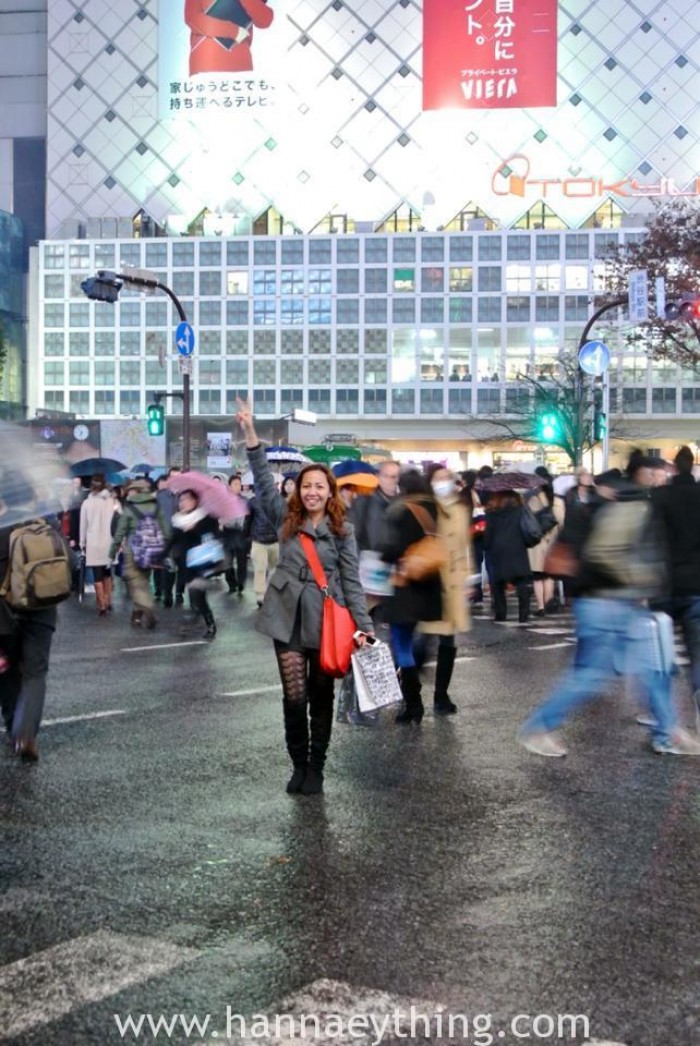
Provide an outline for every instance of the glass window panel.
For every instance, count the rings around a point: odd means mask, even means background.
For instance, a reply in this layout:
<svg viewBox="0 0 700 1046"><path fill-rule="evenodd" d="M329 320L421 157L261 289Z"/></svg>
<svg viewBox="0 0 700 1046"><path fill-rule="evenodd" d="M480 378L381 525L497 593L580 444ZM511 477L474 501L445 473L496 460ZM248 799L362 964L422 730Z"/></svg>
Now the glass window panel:
<svg viewBox="0 0 700 1046"><path fill-rule="evenodd" d="M325 385L331 384L331 363L329 359L319 359L311 358L308 364L308 371L309 383L313 383Z"/></svg>
<svg viewBox="0 0 700 1046"><path fill-rule="evenodd" d="M64 332L47 332L44 336L44 356L63 356L65 352Z"/></svg>
<svg viewBox="0 0 700 1046"><path fill-rule="evenodd" d="M221 275L220 271L206 270L199 273L199 292L200 296L221 296Z"/></svg>
<svg viewBox="0 0 700 1046"><path fill-rule="evenodd" d="M88 332L75 332L71 331L69 334L69 354L71 357L82 356L89 356L90 352L90 338Z"/></svg>
<svg viewBox="0 0 700 1046"><path fill-rule="evenodd" d="M500 389L491 389L479 388L477 391L477 412L480 414L486 414L491 415L501 413L501 394Z"/></svg>
<svg viewBox="0 0 700 1046"><path fill-rule="evenodd" d="M357 414L359 411L359 390L355 389L337 389L336 394L336 414Z"/></svg>
<svg viewBox="0 0 700 1046"><path fill-rule="evenodd" d="M249 274L247 270L228 270L226 276L227 285L226 286L226 292L228 296L237 295L247 295L249 291Z"/></svg>
<svg viewBox="0 0 700 1046"><path fill-rule="evenodd" d="M535 238L536 254L536 260L558 259L560 257L561 243L561 239L559 235L555 234L536 234Z"/></svg>
<svg viewBox="0 0 700 1046"><path fill-rule="evenodd" d="M437 389L425 388L420 389L420 414L444 414L444 391L441 387Z"/></svg>
<svg viewBox="0 0 700 1046"><path fill-rule="evenodd" d="M331 278L331 269L309 269L309 294L314 295L330 295L332 287Z"/></svg>
<svg viewBox="0 0 700 1046"><path fill-rule="evenodd" d="M359 299L338 299L336 306L337 317L336 319L338 324L359 324Z"/></svg>
<svg viewBox="0 0 700 1046"><path fill-rule="evenodd" d="M564 301L564 317L566 321L576 320L587 321L589 314L589 299L587 295L566 295Z"/></svg>
<svg viewBox="0 0 700 1046"><path fill-rule="evenodd" d="M236 385L243 388L247 387L249 382L248 367L248 360L231 360L226 362L226 383L229 385Z"/></svg>
<svg viewBox="0 0 700 1046"><path fill-rule="evenodd" d="M450 296L449 301L449 316L450 322L457 323L467 323L472 321L473 311L472 299L460 296Z"/></svg>
<svg viewBox="0 0 700 1046"><path fill-rule="evenodd" d="M119 376L121 385L141 385L141 365L139 360L129 360L127 361L122 361L119 366Z"/></svg>
<svg viewBox="0 0 700 1046"><path fill-rule="evenodd" d="M226 319L227 325L234 326L248 326L249 322L249 302L245 300L241 301L227 301L226 306Z"/></svg>
<svg viewBox="0 0 700 1046"><path fill-rule="evenodd" d="M532 286L532 268L528 265L520 265L510 264L506 266L506 292L527 292L531 290Z"/></svg>
<svg viewBox="0 0 700 1046"><path fill-rule="evenodd" d="M506 256L508 261L530 260L531 256L531 239L529 235L525 234L514 234L507 236L507 245Z"/></svg>
<svg viewBox="0 0 700 1046"><path fill-rule="evenodd" d="M444 307L445 303L444 298L422 298L420 306L420 315L421 323L440 323L444 322Z"/></svg>
<svg viewBox="0 0 700 1046"><path fill-rule="evenodd" d="M281 361L281 382L284 383L304 384L304 363L302 359L290 359L288 358Z"/></svg>
<svg viewBox="0 0 700 1046"><path fill-rule="evenodd" d="M90 327L90 305L86 302L79 304L69 304L69 327ZM124 305L120 306L123 310Z"/></svg>
<svg viewBox="0 0 700 1046"><path fill-rule="evenodd" d="M200 329L197 336L197 349L199 355L221 356L221 330L219 325L215 330Z"/></svg>
<svg viewBox="0 0 700 1046"><path fill-rule="evenodd" d="M304 318L304 304L303 299L299 298L298 299L282 298L280 304L280 321L282 325L299 325L303 324Z"/></svg>
<svg viewBox="0 0 700 1046"><path fill-rule="evenodd" d="M248 331L234 331L228 330L226 333L226 353L229 355L246 355L248 352Z"/></svg>
<svg viewBox="0 0 700 1046"><path fill-rule="evenodd" d="M392 319L394 323L415 323L415 299L399 299L392 300Z"/></svg>
<svg viewBox="0 0 700 1046"><path fill-rule="evenodd" d="M473 268L470 266L464 266L454 267L449 268L449 290L452 292L471 292L473 289Z"/></svg>
<svg viewBox="0 0 700 1046"><path fill-rule="evenodd" d="M337 241L336 247L338 264L355 264L359 263L359 239L347 236L342 236Z"/></svg>
<svg viewBox="0 0 700 1046"><path fill-rule="evenodd" d="M501 291L501 270L500 266L478 266L478 287L479 291Z"/></svg>
<svg viewBox="0 0 700 1046"><path fill-rule="evenodd" d="M331 332L323 330L317 331L313 330L309 332L309 352L316 355L321 354L329 354L331 350Z"/></svg>
<svg viewBox="0 0 700 1046"><path fill-rule="evenodd" d="M227 241L226 246L226 262L228 266L244 266L248 265L249 259L249 243L246 239L235 238Z"/></svg>
<svg viewBox="0 0 700 1046"><path fill-rule="evenodd" d="M341 385L345 384L350 385L355 385L359 384L359 360L354 359L338 359L335 364L336 378L336 384Z"/></svg>
<svg viewBox="0 0 700 1046"><path fill-rule="evenodd" d="M255 239L253 246L254 265L259 265L274 266L276 263L276 241L272 239Z"/></svg>
<svg viewBox="0 0 700 1046"><path fill-rule="evenodd" d="M360 350L360 344L359 331L355 329L338 329L336 336L336 351L338 355L358 355Z"/></svg>
<svg viewBox="0 0 700 1046"><path fill-rule="evenodd" d="M304 271L300 268L288 268L281 271L280 284L281 294L285 296L296 295L302 295L304 292Z"/></svg>
<svg viewBox="0 0 700 1046"><path fill-rule="evenodd" d="M638 388L623 388L622 393L622 408L625 413L647 413L647 396L646 389Z"/></svg>
<svg viewBox="0 0 700 1046"><path fill-rule="evenodd" d="M386 353L388 346L388 335L386 330L371 328L367 328L365 332L365 352L369 354L377 354Z"/></svg>
<svg viewBox="0 0 700 1046"><path fill-rule="evenodd" d="M676 387L672 388L652 388L652 413L656 413L675 414L677 409L676 404Z"/></svg>
<svg viewBox="0 0 700 1046"><path fill-rule="evenodd" d="M386 415L387 409L387 389L365 389L364 391L364 412L367 414L375 414Z"/></svg>
<svg viewBox="0 0 700 1046"><path fill-rule="evenodd" d="M221 327L221 301L199 301L199 322L200 326L212 326Z"/></svg>
<svg viewBox="0 0 700 1046"><path fill-rule="evenodd" d="M332 259L332 243L330 239L322 239L312 238L309 242L309 265L320 264L330 264Z"/></svg>
<svg viewBox="0 0 700 1046"><path fill-rule="evenodd" d="M115 354L115 334L111 331L96 331L94 335L94 350L95 356L108 356L113 357Z"/></svg>
<svg viewBox="0 0 700 1046"><path fill-rule="evenodd" d="M220 267L222 258L221 245L221 241L204 240L199 243L199 258L200 266L205 266Z"/></svg>
<svg viewBox="0 0 700 1046"><path fill-rule="evenodd" d="M253 336L253 355L274 355L276 351L276 331L254 331Z"/></svg>
<svg viewBox="0 0 700 1046"><path fill-rule="evenodd" d="M255 269L253 277L253 292L255 296L272 295L276 295L277 281L276 269Z"/></svg>
<svg viewBox="0 0 700 1046"><path fill-rule="evenodd" d="M172 288L177 297L181 298L186 296L190 297L194 295L194 272L174 271L172 277Z"/></svg>
<svg viewBox="0 0 700 1046"><path fill-rule="evenodd" d="M330 389L309 389L308 394L309 409L319 414L331 414L331 393Z"/></svg>
<svg viewBox="0 0 700 1046"><path fill-rule="evenodd" d="M387 239L384 237L378 237L373 236L365 238L365 263L379 263L387 261Z"/></svg>
<svg viewBox="0 0 700 1046"><path fill-rule="evenodd" d="M395 268L393 271L393 288L395 292L415 292L416 288L415 273L415 269L411 268Z"/></svg>
<svg viewBox="0 0 700 1046"><path fill-rule="evenodd" d="M130 266L135 267L141 267L141 243L119 243L120 264L122 267L121 271Z"/></svg>
<svg viewBox="0 0 700 1046"><path fill-rule="evenodd" d="M284 239L281 244L281 262L284 265L297 264L303 264L304 260L304 240Z"/></svg>
<svg viewBox="0 0 700 1046"><path fill-rule="evenodd" d="M281 330L281 352L284 354L303 354L304 346L304 336L302 331L292 330Z"/></svg>
<svg viewBox="0 0 700 1046"><path fill-rule="evenodd" d="M63 274L44 275L44 298L49 299L54 298L62 300L65 296L65 280Z"/></svg>
<svg viewBox="0 0 700 1046"><path fill-rule="evenodd" d="M309 325L330 325L332 317L331 314L331 303L330 299L320 298L309 298Z"/></svg>
<svg viewBox="0 0 700 1046"><path fill-rule="evenodd" d="M63 269L65 260L65 248L63 245L51 244L44 244L44 269Z"/></svg>
<svg viewBox="0 0 700 1046"><path fill-rule="evenodd" d="M69 269L76 269L84 271L88 269L90 265L90 248L88 244L69 244Z"/></svg>
<svg viewBox="0 0 700 1046"><path fill-rule="evenodd" d="M253 319L254 325L272 325L276 324L276 304L275 300L260 299L253 301Z"/></svg>
<svg viewBox="0 0 700 1046"><path fill-rule="evenodd" d="M85 415L89 414L90 395L89 391L76 391L69 391L69 411L81 415Z"/></svg>
<svg viewBox="0 0 700 1046"><path fill-rule="evenodd" d="M387 268L367 268L364 273L364 288L366 294L379 294L386 293L388 286Z"/></svg>
<svg viewBox="0 0 700 1046"><path fill-rule="evenodd" d="M502 243L500 235L492 236L479 236L478 241L479 261L500 261L502 256Z"/></svg>
<svg viewBox="0 0 700 1046"><path fill-rule="evenodd" d="M168 261L167 243L147 243L145 246L145 264L147 269L151 270L155 268L166 268Z"/></svg>
<svg viewBox="0 0 700 1046"><path fill-rule="evenodd" d="M53 386L60 385L64 385L64 378L65 370L63 362L52 361L44 363L44 384Z"/></svg>
<svg viewBox="0 0 700 1046"><path fill-rule="evenodd" d="M391 382L398 383L414 382L417 376L416 365L416 339L414 331L393 330L391 334L392 341L391 354Z"/></svg>
<svg viewBox="0 0 700 1046"><path fill-rule="evenodd" d="M339 268L337 271L337 290L338 294L359 294L359 270L355 268Z"/></svg>
<svg viewBox="0 0 700 1046"><path fill-rule="evenodd" d="M163 327L168 326L168 303L159 301L155 302L147 301L145 305L146 328Z"/></svg>
<svg viewBox="0 0 700 1046"><path fill-rule="evenodd" d="M589 259L590 247L589 235L584 233L570 233L565 236L565 258L573 260L578 259Z"/></svg>
<svg viewBox="0 0 700 1046"><path fill-rule="evenodd" d="M508 296L506 299L506 320L509 322L529 322L531 313L531 305L530 296Z"/></svg>
<svg viewBox="0 0 700 1046"><path fill-rule="evenodd" d="M589 275L590 271L588 266L580 265L567 265L564 270L565 288L568 290L586 290L589 286Z"/></svg>
<svg viewBox="0 0 700 1046"><path fill-rule="evenodd" d="M416 394L414 388L392 388L392 400L391 405L392 413L397 414L414 414L416 410L416 403L415 405Z"/></svg>
<svg viewBox="0 0 700 1046"><path fill-rule="evenodd" d="M559 311L560 299L556 296L548 296L538 295L535 299L535 316L536 322L547 321L555 321L559 319Z"/></svg>
<svg viewBox="0 0 700 1046"><path fill-rule="evenodd" d="M421 292L426 293L444 292L444 271L442 267L423 267L421 270Z"/></svg>
<svg viewBox="0 0 700 1046"><path fill-rule="evenodd" d="M561 287L561 268L559 264L551 264L547 265L535 265L535 289L539 291L559 291Z"/></svg>
<svg viewBox="0 0 700 1046"><path fill-rule="evenodd" d="M364 382L367 384L386 384L388 376L387 365L386 360L367 358L364 362Z"/></svg>
<svg viewBox="0 0 700 1046"><path fill-rule="evenodd" d="M415 238L404 236L395 236L392 241L392 257L394 262L410 262L415 261L416 255L416 245Z"/></svg>
<svg viewBox="0 0 700 1046"><path fill-rule="evenodd" d="M448 410L450 414L457 414L468 415L472 413L472 397L471 386L464 388L456 388L451 386L448 391Z"/></svg>
<svg viewBox="0 0 700 1046"><path fill-rule="evenodd" d="M469 262L473 260L473 236L466 236L458 235L449 237L449 255L450 261L459 262Z"/></svg>
<svg viewBox="0 0 700 1046"><path fill-rule="evenodd" d="M387 323L387 298L366 298L364 308L364 319L366 324Z"/></svg>
<svg viewBox="0 0 700 1046"><path fill-rule="evenodd" d="M256 384L276 385L276 364L274 360L259 360L257 359L253 361L253 379Z"/></svg>
<svg viewBox="0 0 700 1046"><path fill-rule="evenodd" d="M119 350L121 356L138 356L141 352L141 336L139 332L121 331L119 339Z"/></svg>
<svg viewBox="0 0 700 1046"><path fill-rule="evenodd" d="M441 236L423 236L421 242L421 257L423 261L444 261L445 249L444 238Z"/></svg>
<svg viewBox="0 0 700 1046"><path fill-rule="evenodd" d="M477 318L479 323L500 323L501 319L501 297L481 297L477 299Z"/></svg>

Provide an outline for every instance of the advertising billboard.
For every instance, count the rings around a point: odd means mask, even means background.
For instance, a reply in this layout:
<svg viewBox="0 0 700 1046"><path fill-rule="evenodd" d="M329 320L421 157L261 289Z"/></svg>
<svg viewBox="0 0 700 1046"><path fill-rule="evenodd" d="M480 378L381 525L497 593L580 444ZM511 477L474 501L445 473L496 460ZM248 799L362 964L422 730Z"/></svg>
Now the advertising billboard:
<svg viewBox="0 0 700 1046"><path fill-rule="evenodd" d="M487 109L549 107L556 105L557 43L557 0L423 0L423 110L452 108Z"/></svg>

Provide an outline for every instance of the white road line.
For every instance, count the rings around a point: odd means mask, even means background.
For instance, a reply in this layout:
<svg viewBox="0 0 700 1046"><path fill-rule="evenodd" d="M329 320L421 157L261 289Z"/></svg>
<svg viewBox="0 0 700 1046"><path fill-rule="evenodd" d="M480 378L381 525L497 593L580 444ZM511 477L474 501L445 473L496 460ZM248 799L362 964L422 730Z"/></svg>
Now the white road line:
<svg viewBox="0 0 700 1046"><path fill-rule="evenodd" d="M550 628L534 626L530 626L529 630L534 633L542 635L564 635L571 632L571 628Z"/></svg>
<svg viewBox="0 0 700 1046"><path fill-rule="evenodd" d="M75 1009L112 996L130 986L160 975L197 957L198 951L153 938L121 935L102 930L92 935L71 940L0 968L0 1040L20 1035L35 1027L57 1020ZM105 1040L110 1036L105 1028Z"/></svg>
<svg viewBox="0 0 700 1046"><path fill-rule="evenodd" d="M232 697L247 696L266 692L281 691L281 682L273 685L258 687L253 689L241 690L233 692L224 692L216 695L220 697Z"/></svg>
<svg viewBox="0 0 700 1046"><path fill-rule="evenodd" d="M42 727L57 725L117 716L128 714L126 710L108 710L91 713L44 720L42 722Z"/></svg>
<svg viewBox="0 0 700 1046"><path fill-rule="evenodd" d="M148 646L142 646L127 648L121 648L121 652L138 652L174 648L180 648L195 645L210 645L208 640L195 640L160 644L156 644Z"/></svg>
<svg viewBox="0 0 700 1046"><path fill-rule="evenodd" d="M568 648L571 644L567 641L549 644L534 645L527 648L533 650L549 650L563 648Z"/></svg>

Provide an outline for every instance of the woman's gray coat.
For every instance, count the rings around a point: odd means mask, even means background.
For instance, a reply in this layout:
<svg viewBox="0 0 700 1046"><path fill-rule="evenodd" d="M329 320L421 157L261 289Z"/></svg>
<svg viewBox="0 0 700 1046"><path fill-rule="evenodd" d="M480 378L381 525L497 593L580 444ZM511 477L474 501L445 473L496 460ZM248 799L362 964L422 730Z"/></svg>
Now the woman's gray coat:
<svg viewBox="0 0 700 1046"><path fill-rule="evenodd" d="M288 540L280 542L280 560L269 581L263 604L256 618L256 630L282 642L289 642L300 609L301 643L303 648L316 649L320 647L321 628L324 596L316 583L299 539L295 536ZM309 520L304 521L302 531L316 540L316 549L327 577L330 593L338 603L349 609L359 629L366 632L373 632L374 628L367 612L364 593L360 583L357 550L352 526L346 522L343 537L335 537L324 518L315 529ZM287 502L278 492L263 446L248 449L248 458L254 477L257 503L276 530L280 530L287 512Z"/></svg>

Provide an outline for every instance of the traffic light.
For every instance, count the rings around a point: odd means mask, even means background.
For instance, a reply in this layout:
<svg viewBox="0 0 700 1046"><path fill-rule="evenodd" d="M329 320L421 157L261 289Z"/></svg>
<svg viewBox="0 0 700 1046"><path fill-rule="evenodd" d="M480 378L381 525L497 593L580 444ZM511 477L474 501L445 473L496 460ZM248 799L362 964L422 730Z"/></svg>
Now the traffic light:
<svg viewBox="0 0 700 1046"><path fill-rule="evenodd" d="M561 437L561 428L559 416L555 411L549 411L539 415L537 419L537 438L543 442L550 443L556 442Z"/></svg>
<svg viewBox="0 0 700 1046"><path fill-rule="evenodd" d="M149 436L159 436L163 435L165 426L164 409L160 404L150 404L147 409L147 428Z"/></svg>
<svg viewBox="0 0 700 1046"><path fill-rule="evenodd" d="M81 288L88 298L92 300L114 303L118 300L122 284L117 278L115 273L104 270L99 270L97 276L88 278L81 283Z"/></svg>
<svg viewBox="0 0 700 1046"><path fill-rule="evenodd" d="M692 295L686 295L677 301L671 301L666 304L664 310L665 318L670 321L681 320L689 324L700 322L700 296Z"/></svg>
<svg viewBox="0 0 700 1046"><path fill-rule="evenodd" d="M607 415L600 409L596 408L594 414L594 421L593 425L594 435L594 439L597 443L603 441L607 432Z"/></svg>

